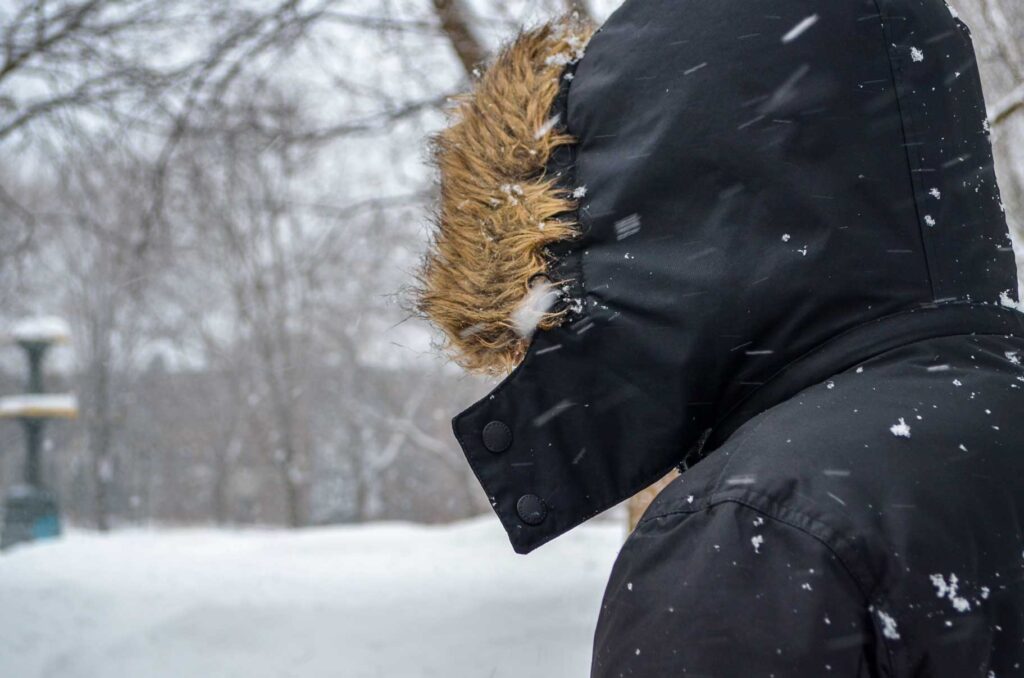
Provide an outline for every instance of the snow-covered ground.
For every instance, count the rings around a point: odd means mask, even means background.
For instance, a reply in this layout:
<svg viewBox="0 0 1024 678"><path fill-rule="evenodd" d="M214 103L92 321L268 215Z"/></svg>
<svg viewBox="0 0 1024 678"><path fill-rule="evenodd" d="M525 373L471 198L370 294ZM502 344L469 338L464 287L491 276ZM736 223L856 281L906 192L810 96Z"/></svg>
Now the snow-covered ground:
<svg viewBox="0 0 1024 678"><path fill-rule="evenodd" d="M104 535L77 532L53 542L14 549L0 556L0 676L80 678L245 677L419 678L586 677L589 667L590 645L605 581L624 534L620 523L587 524L527 557L514 555L497 521L490 516L441 528L395 524L311 529L305 531L133 530Z"/></svg>

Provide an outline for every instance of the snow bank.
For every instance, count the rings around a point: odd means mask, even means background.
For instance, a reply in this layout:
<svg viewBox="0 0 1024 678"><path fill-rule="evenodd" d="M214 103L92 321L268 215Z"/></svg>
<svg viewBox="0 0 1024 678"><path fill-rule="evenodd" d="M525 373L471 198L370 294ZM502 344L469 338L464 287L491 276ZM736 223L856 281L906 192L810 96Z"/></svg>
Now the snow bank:
<svg viewBox="0 0 1024 678"><path fill-rule="evenodd" d="M495 518L487 517L440 528L394 524L287 531L156 530L119 532L105 536L75 532L58 541L19 548L0 556L0 675L26 678L232 676L255 678L274 676L501 678L507 676L582 678L588 674L590 646L605 582L623 537L622 527L612 523L586 525L527 557L515 556Z"/></svg>

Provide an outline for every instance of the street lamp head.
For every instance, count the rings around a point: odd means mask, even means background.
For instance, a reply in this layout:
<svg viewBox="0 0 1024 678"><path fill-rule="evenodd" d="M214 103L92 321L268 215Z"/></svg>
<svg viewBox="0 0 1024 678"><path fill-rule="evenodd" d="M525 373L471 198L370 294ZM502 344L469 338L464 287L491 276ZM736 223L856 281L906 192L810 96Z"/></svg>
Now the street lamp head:
<svg viewBox="0 0 1024 678"><path fill-rule="evenodd" d="M76 397L72 394L23 394L0 398L0 419L51 419L55 418L72 419L76 418L78 414L78 406Z"/></svg>
<svg viewBox="0 0 1024 678"><path fill-rule="evenodd" d="M42 316L23 320L17 323L10 332L10 339L28 349L59 343L66 343L70 338L70 330L67 322L61 318L53 316Z"/></svg>

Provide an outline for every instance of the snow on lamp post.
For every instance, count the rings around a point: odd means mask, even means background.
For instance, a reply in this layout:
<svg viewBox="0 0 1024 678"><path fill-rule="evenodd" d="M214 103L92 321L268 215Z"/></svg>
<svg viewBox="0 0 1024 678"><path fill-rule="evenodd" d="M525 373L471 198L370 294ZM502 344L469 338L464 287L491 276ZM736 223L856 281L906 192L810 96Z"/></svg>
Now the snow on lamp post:
<svg viewBox="0 0 1024 678"><path fill-rule="evenodd" d="M0 549L20 542L56 536L61 531L55 497L42 484L42 449L44 425L47 420L58 418L69 419L77 416L78 408L74 394L49 394L45 392L42 367L44 357L51 346L68 341L70 335L67 323L58 318L35 318L19 322L10 333L9 339L24 350L28 361L28 377L25 394L0 398L0 418L16 419L20 421L25 433L26 449L22 484L14 486L9 490L5 505L3 531L0 537Z"/></svg>

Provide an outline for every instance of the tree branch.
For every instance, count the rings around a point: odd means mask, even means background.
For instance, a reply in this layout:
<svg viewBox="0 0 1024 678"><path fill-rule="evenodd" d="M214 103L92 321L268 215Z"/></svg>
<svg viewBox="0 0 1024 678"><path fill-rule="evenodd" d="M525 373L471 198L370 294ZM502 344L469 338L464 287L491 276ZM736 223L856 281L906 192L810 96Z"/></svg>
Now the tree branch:
<svg viewBox="0 0 1024 678"><path fill-rule="evenodd" d="M468 11L462 0L432 0L442 29L456 53L467 75L472 76L476 67L486 59L487 51L473 33L469 22Z"/></svg>
<svg viewBox="0 0 1024 678"><path fill-rule="evenodd" d="M996 127L1004 123L1013 115L1024 108L1024 84L1021 84L989 109L988 116L991 126Z"/></svg>

